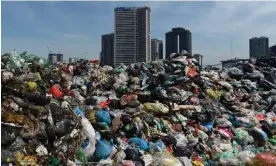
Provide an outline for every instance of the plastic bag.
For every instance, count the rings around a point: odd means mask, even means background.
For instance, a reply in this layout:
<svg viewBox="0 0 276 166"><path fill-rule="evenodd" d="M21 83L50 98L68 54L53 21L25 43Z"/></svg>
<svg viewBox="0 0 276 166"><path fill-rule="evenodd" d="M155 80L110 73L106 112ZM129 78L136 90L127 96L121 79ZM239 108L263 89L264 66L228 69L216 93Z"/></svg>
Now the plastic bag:
<svg viewBox="0 0 276 166"><path fill-rule="evenodd" d="M166 166L182 166L182 163L176 158L167 152L158 152L153 155L153 160L155 161L151 164L154 166L161 166L159 165Z"/></svg>
<svg viewBox="0 0 276 166"><path fill-rule="evenodd" d="M9 60L8 63L9 68L14 69L19 69L24 66L24 64L25 60L16 54L16 52L13 52L12 55L11 55Z"/></svg>
<svg viewBox="0 0 276 166"><path fill-rule="evenodd" d="M198 73L194 67L190 67L187 72L187 75L190 77L194 77L198 75Z"/></svg>
<svg viewBox="0 0 276 166"><path fill-rule="evenodd" d="M189 158L185 157L180 157L179 159L183 165L184 166L193 166L192 163L192 162Z"/></svg>
<svg viewBox="0 0 276 166"><path fill-rule="evenodd" d="M156 114L165 113L169 113L169 108L164 106L163 104L159 103L144 103L143 106L144 106L144 110L147 112L151 112Z"/></svg>
<svg viewBox="0 0 276 166"><path fill-rule="evenodd" d="M220 157L219 161L222 166L234 165L238 165L239 161L236 157L232 152L224 152Z"/></svg>
<svg viewBox="0 0 276 166"><path fill-rule="evenodd" d="M160 152L165 150L166 148L165 144L160 140L156 141L155 143L151 142L149 143L149 147L150 151L155 152Z"/></svg>
<svg viewBox="0 0 276 166"><path fill-rule="evenodd" d="M83 118L82 117L81 121L83 128L83 133L89 138L89 142L87 147L84 149L84 153L87 158L93 157L91 156L94 154L95 150L96 139L96 135L95 131L93 127L88 120L89 119Z"/></svg>
<svg viewBox="0 0 276 166"><path fill-rule="evenodd" d="M177 141L176 146L186 146L188 142L188 139L184 136L186 135L180 134L175 135L174 137L176 140Z"/></svg>
<svg viewBox="0 0 276 166"><path fill-rule="evenodd" d="M251 141L251 140L248 132L242 128L236 128L235 130L234 128L234 133L237 138L237 142L242 145L245 145L253 141Z"/></svg>
<svg viewBox="0 0 276 166"><path fill-rule="evenodd" d="M59 98L63 96L63 92L61 92L55 85L53 86L49 89L49 93L53 95L54 97Z"/></svg>
<svg viewBox="0 0 276 166"><path fill-rule="evenodd" d="M126 157L126 155L124 151L123 150L119 150L121 151L118 151L115 155L113 159L116 163L119 163L123 161Z"/></svg>
<svg viewBox="0 0 276 166"><path fill-rule="evenodd" d="M134 165L133 161L127 160L123 160L122 162L122 166L135 166L135 163Z"/></svg>
<svg viewBox="0 0 276 166"><path fill-rule="evenodd" d="M222 92L217 90L210 89L206 89L206 92L208 96L214 100L219 100L222 94Z"/></svg>
<svg viewBox="0 0 276 166"><path fill-rule="evenodd" d="M146 154L141 157L145 164L145 166L146 166L150 165L153 161L153 157L149 154Z"/></svg>
<svg viewBox="0 0 276 166"><path fill-rule="evenodd" d="M105 140L99 140L96 146L95 157L95 159L96 161L100 161L102 159L107 159L112 151L112 149L113 149L111 144L109 144L111 143Z"/></svg>
<svg viewBox="0 0 276 166"><path fill-rule="evenodd" d="M85 116L84 112L80 109L79 108L75 108L74 111L76 115L83 117L85 117Z"/></svg>
<svg viewBox="0 0 276 166"><path fill-rule="evenodd" d="M14 77L14 74L13 73L8 71L5 71L1 73L1 81L4 82L8 81L9 80Z"/></svg>
<svg viewBox="0 0 276 166"><path fill-rule="evenodd" d="M107 111L101 110L96 112L96 116L97 122L103 122L107 124L109 127L111 123L110 115Z"/></svg>
<svg viewBox="0 0 276 166"><path fill-rule="evenodd" d="M274 166L275 164L276 158L276 154L274 153L260 153L256 155L255 162L254 161L255 165L260 166Z"/></svg>
<svg viewBox="0 0 276 166"><path fill-rule="evenodd" d="M25 165L36 166L37 164L37 158L34 156L24 156L21 152L17 152L16 151L15 156L17 163L19 163L21 165Z"/></svg>
<svg viewBox="0 0 276 166"><path fill-rule="evenodd" d="M82 77L76 76L74 76L72 82L73 85L77 85L81 86L85 85L85 81Z"/></svg>
<svg viewBox="0 0 276 166"><path fill-rule="evenodd" d="M252 159L253 157L254 159L255 155L253 152L249 151L242 151L238 153L238 159L244 163L249 163Z"/></svg>
<svg viewBox="0 0 276 166"><path fill-rule="evenodd" d="M36 90L37 89L37 85L36 82L31 82L31 81L27 83L27 87L30 92L32 92Z"/></svg>
<svg viewBox="0 0 276 166"><path fill-rule="evenodd" d="M139 138L130 138L128 141L129 144L135 144L137 148L141 149L142 150L147 150L149 148L148 144L149 143L144 140Z"/></svg>

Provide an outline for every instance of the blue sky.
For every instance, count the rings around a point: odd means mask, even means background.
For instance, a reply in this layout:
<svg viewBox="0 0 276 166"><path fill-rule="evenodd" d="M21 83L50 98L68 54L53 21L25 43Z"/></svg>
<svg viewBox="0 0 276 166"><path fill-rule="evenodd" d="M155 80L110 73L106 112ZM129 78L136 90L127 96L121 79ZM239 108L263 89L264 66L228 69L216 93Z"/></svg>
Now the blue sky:
<svg viewBox="0 0 276 166"><path fill-rule="evenodd" d="M217 63L221 60L231 58L231 39L232 41L232 57L244 58L249 56L249 38L256 36L265 36L269 37L270 46L276 44L276 2L170 2L117 2L113 1L107 2L47 2L2 2L2 53L9 52L15 48L19 52L27 50L31 53L44 57L47 57L47 46L51 47L52 52L62 52L67 61L69 57L80 56L91 59L98 58L101 47L101 35L114 32L114 15L113 8L121 6L150 6L152 10L151 15L151 37L161 39L164 41L166 32L170 31L172 27L183 27L192 31L192 45L193 53L199 53L204 55L204 64L213 64ZM89 53L84 55L85 51Z"/></svg>

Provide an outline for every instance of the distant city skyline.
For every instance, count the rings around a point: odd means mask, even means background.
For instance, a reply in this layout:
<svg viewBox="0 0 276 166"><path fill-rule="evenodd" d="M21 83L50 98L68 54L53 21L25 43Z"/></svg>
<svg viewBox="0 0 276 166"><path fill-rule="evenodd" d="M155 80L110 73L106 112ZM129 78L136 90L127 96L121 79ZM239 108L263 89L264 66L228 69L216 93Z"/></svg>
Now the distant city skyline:
<svg viewBox="0 0 276 166"><path fill-rule="evenodd" d="M1 53L11 52L14 48L18 52L22 52L26 50L30 53L47 58L48 51L47 46L51 47L52 52L60 52L64 54L64 58L83 56L83 52L89 52L84 56L88 59L99 59L99 53L101 50L101 35L114 32L114 8L121 6L131 7L142 6L149 6L151 9L151 38L157 38L161 40L165 43L165 33L169 31L174 27L182 27L191 31L193 36L192 52L204 55L204 64L215 64L222 60L231 59L231 42L232 40L233 57L242 58L249 58L249 45L248 40L255 36L265 36L269 38L269 46L276 45L276 35L275 33L276 25L273 21L276 13L276 2L169 2L117 2L113 1L107 2L12 2L2 1L2 48Z"/></svg>

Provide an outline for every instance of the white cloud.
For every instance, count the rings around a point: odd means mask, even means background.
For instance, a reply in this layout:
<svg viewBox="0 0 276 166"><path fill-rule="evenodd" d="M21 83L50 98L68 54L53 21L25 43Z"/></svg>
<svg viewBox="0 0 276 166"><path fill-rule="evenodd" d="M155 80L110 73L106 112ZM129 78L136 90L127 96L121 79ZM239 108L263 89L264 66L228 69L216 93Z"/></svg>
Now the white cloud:
<svg viewBox="0 0 276 166"><path fill-rule="evenodd" d="M276 12L276 2L215 2L215 5L211 5L212 7L203 11L199 9L203 7L199 5L192 8L185 2L177 4L177 6L170 10L172 16L170 20L165 20L158 21L159 25L155 25L154 29L160 27L163 31L166 27L169 32L169 27L173 27L177 19L183 27L192 31L193 39L193 53L202 53L205 57L205 64L209 64L216 63L224 59L230 59L231 45L231 39L232 43L233 57L244 58L249 57L249 39L252 37L265 36L269 37L270 45L275 44L276 42L276 32L275 34L276 24L275 18ZM189 12L196 13L190 18L185 18ZM189 19L188 24L185 19ZM162 22L163 21L163 26L161 26Z"/></svg>

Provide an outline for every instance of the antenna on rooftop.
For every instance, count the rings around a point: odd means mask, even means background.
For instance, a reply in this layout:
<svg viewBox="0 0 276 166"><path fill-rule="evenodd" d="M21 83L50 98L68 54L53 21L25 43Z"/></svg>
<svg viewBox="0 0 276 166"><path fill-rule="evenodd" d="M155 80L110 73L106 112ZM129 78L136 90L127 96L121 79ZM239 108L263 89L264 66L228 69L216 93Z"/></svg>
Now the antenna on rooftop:
<svg viewBox="0 0 276 166"><path fill-rule="evenodd" d="M232 58L233 54L232 43L232 39L231 41L231 60Z"/></svg>
<svg viewBox="0 0 276 166"><path fill-rule="evenodd" d="M48 49L48 54L52 53L51 52L51 47L49 46L45 47Z"/></svg>

